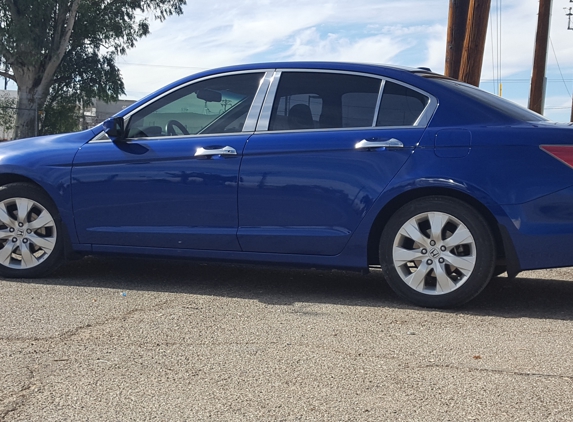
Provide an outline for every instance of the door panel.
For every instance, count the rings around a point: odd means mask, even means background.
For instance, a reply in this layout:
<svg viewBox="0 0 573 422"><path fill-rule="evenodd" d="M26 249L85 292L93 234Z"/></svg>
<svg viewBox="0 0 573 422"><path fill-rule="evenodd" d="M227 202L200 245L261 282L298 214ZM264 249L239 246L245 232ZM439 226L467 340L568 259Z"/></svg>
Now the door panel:
<svg viewBox="0 0 573 422"><path fill-rule="evenodd" d="M103 142L87 143L77 154L72 172L73 203L79 242L106 245L138 246L226 250L240 250L236 236L237 224L237 180L241 154L249 134L187 137L173 137L150 140L135 140L121 143ZM194 157L198 148L211 149L227 146L236 150L237 155L217 155L202 157Z"/></svg>
<svg viewBox="0 0 573 422"><path fill-rule="evenodd" d="M341 252L355 229L388 183L408 158L424 132L424 128L374 128L354 130L257 133L250 138L245 149L240 173L239 192L239 241L243 251L302 254L335 255ZM381 142L393 139L400 141L404 147L356 149L356 144L364 139Z"/></svg>

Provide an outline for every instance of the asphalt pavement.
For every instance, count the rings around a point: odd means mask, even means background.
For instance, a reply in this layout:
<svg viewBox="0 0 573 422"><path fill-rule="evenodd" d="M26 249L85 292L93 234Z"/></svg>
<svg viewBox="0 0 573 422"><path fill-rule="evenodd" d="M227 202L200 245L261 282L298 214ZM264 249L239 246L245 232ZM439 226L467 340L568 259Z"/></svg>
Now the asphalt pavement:
<svg viewBox="0 0 573 422"><path fill-rule="evenodd" d="M89 257L63 266L49 279L0 281L0 421L480 421L573 421L573 269L521 273L516 280L496 277L479 297L462 308L445 311L416 308L397 299L376 270L369 275L337 271L299 270L172 261Z"/></svg>

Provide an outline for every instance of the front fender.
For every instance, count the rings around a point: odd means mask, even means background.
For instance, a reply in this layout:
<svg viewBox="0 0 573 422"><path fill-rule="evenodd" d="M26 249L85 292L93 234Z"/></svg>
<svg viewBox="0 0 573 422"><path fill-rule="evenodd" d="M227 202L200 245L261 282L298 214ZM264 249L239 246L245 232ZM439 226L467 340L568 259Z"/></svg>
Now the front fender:
<svg viewBox="0 0 573 422"><path fill-rule="evenodd" d="M44 189L54 202L58 209L63 222L67 227L72 243L77 243L76 233L72 209L71 190L71 170L74 157L81 146L93 138L94 134L91 130L68 134L47 136L11 141L0 144L0 179L6 182L29 179Z"/></svg>

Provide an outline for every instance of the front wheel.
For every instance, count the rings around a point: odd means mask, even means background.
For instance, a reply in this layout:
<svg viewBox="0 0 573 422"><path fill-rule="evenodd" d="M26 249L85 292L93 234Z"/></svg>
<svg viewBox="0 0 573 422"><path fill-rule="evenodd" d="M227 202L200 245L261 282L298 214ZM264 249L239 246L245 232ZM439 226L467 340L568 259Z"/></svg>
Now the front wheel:
<svg viewBox="0 0 573 422"><path fill-rule="evenodd" d="M58 212L50 197L38 187L25 183L14 183L0 187L0 276L16 278L27 278L43 276L55 269L63 261L63 232Z"/></svg>
<svg viewBox="0 0 573 422"><path fill-rule="evenodd" d="M483 290L492 276L496 257L494 240L487 223L477 211L462 201L448 197L435 196L417 199L403 206L391 217L383 231L379 246L380 260L383 273L391 288L401 297L417 305L426 307L443 308L458 306L470 300Z"/></svg>

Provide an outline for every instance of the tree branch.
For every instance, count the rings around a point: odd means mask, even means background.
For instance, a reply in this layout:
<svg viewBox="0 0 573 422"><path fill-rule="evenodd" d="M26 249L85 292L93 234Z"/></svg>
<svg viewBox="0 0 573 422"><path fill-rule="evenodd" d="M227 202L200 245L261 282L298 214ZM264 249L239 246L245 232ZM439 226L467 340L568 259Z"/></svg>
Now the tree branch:
<svg viewBox="0 0 573 422"><path fill-rule="evenodd" d="M6 48L4 44L0 43L0 56L4 57L5 61L10 64L14 61L15 58L13 54Z"/></svg>
<svg viewBox="0 0 573 422"><path fill-rule="evenodd" d="M16 80L14 75L7 72L1 71L0 72L0 77L6 78L11 80L15 82Z"/></svg>
<svg viewBox="0 0 573 422"><path fill-rule="evenodd" d="M59 47L61 42L61 36L65 23L66 13L67 15L66 9L63 5L58 2L57 5L58 9L57 12L57 16L55 24L55 29L53 38L52 43L52 49Z"/></svg>
<svg viewBox="0 0 573 422"><path fill-rule="evenodd" d="M40 94L41 93L48 90L54 75L63 58L65 52L68 46L78 11L80 0L73 0L66 23L66 27L55 52L47 65L39 87Z"/></svg>

